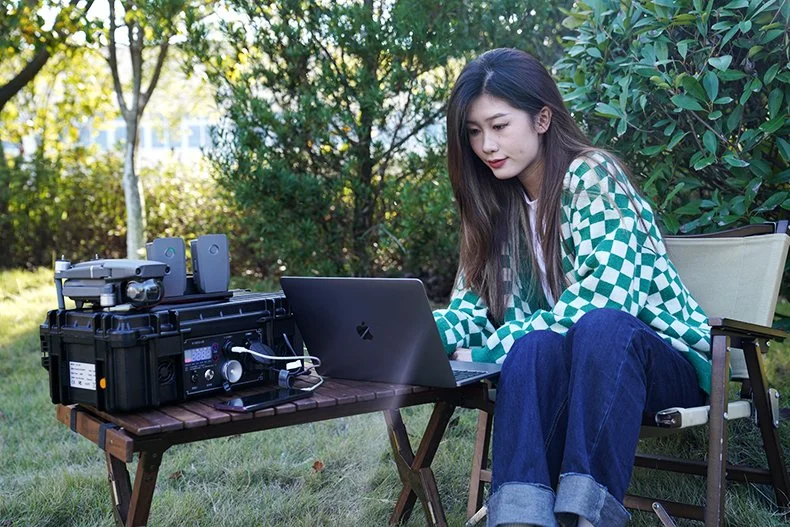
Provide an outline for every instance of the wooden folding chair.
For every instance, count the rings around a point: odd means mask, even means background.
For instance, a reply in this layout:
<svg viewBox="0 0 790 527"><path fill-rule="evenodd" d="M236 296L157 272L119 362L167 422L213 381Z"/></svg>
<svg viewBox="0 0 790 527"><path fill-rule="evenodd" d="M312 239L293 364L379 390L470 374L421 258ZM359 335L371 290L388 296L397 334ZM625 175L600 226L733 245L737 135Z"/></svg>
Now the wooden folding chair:
<svg viewBox="0 0 790 527"><path fill-rule="evenodd" d="M644 418L641 437L663 435L693 426L709 424L707 461L695 461L638 453L634 466L707 476L705 505L700 506L629 495L623 500L628 508L655 512L665 526L674 526L671 515L704 521L706 527L723 526L725 515L724 504L726 480L770 485L774 488L777 506L786 513L790 508L790 482L779 440L779 393L766 385L762 356L767 350L767 340L786 338L786 333L771 328L790 240L787 234L788 221L775 224L762 224L711 234L667 237L665 241L672 260L681 278L708 315L712 331L712 388L708 406L696 408L672 408ZM755 417L761 433L768 466L760 468L729 464L727 456L728 431L727 421L743 417ZM491 481L489 458L492 417L490 413L480 411L477 430L467 511L470 518L479 519L484 495L484 484ZM731 380L741 383L740 400L728 402L728 370Z"/></svg>

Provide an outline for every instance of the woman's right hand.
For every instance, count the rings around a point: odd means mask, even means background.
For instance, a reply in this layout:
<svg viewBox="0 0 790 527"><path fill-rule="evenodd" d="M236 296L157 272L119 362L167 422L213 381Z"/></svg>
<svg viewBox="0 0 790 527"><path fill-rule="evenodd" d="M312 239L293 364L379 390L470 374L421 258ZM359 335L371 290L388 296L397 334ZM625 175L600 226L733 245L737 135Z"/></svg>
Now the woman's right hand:
<svg viewBox="0 0 790 527"><path fill-rule="evenodd" d="M467 348L458 348L450 357L452 360L472 362L472 358L471 349Z"/></svg>

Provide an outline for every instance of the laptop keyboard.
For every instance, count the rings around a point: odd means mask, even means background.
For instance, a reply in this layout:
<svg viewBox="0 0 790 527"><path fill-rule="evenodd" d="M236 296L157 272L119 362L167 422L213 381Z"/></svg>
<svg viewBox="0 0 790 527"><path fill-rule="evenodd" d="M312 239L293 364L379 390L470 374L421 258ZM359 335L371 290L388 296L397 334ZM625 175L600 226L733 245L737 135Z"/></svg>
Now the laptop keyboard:
<svg viewBox="0 0 790 527"><path fill-rule="evenodd" d="M471 377L472 377L487 373L483 371L463 370L459 370L453 369L453 374L456 381L462 381Z"/></svg>

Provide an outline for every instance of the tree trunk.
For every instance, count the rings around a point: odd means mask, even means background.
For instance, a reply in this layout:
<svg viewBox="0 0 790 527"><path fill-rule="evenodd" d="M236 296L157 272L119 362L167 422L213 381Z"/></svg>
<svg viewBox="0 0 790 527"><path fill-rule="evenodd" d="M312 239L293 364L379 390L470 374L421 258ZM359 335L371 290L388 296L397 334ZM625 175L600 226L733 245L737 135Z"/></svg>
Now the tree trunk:
<svg viewBox="0 0 790 527"><path fill-rule="evenodd" d="M127 137L124 160L123 185L127 217L127 257L134 259L143 259L145 243L145 214L144 197L141 183L135 169L136 148L138 141L138 125L137 112L131 111L132 115L125 119L126 123Z"/></svg>
<svg viewBox="0 0 790 527"><path fill-rule="evenodd" d="M359 154L360 168L359 179L355 190L352 233L353 239L352 243L354 258L353 272L355 276L365 276L370 274L372 270L371 248L374 238L371 228L373 211L375 206L373 202L372 179L372 172L373 162L371 155L372 117L369 110L361 109L361 127L362 135L359 145Z"/></svg>
<svg viewBox="0 0 790 527"><path fill-rule="evenodd" d="M374 161L372 147L372 135L376 103L367 98L363 98L360 102L360 138L358 146L360 169L358 184L355 190L352 232L352 245L354 258L353 273L357 276L369 276L372 272L372 246L377 237L371 231L373 216L375 209L375 202L372 181ZM370 42L376 37L371 34L371 23L367 29L368 33L366 37L369 44L363 52L362 62L363 76L366 82L370 84L370 89L363 89L361 93L368 93L374 90L378 83L377 69L379 60L377 47ZM372 22L374 15L374 8L372 0L365 0L365 7Z"/></svg>
<svg viewBox="0 0 790 527"><path fill-rule="evenodd" d="M1 139L0 142L0 244L5 251L13 253L11 249L12 235L8 213L8 207L10 199L10 193L9 189L10 183L10 169L7 162ZM6 267L3 261L0 261L0 268Z"/></svg>

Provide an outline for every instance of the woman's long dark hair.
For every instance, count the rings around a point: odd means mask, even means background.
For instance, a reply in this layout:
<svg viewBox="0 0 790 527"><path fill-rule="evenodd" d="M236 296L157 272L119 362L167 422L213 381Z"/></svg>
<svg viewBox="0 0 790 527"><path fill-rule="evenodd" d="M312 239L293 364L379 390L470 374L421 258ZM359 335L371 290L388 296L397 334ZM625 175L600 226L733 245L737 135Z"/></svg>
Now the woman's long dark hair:
<svg viewBox="0 0 790 527"><path fill-rule="evenodd" d="M590 142L580 130L566 108L556 84L542 64L528 53L514 49L496 49L485 53L467 64L457 79L449 101L447 118L448 170L461 218L460 271L466 284L481 295L494 319L501 322L506 308L508 278L516 281L526 267L531 268L529 288L538 287L540 274L534 256L524 191L517 177L503 182L495 178L490 169L479 159L470 146L466 124L469 107L480 96L486 94L503 100L513 107L527 112L534 126L539 112L545 107L551 109L551 124L541 138L540 150L544 171L538 198L536 222L545 261L546 279L554 298L558 298L565 286L560 247L561 204L565 172L574 158L595 150ZM509 258L513 277L503 277L502 257Z"/></svg>

